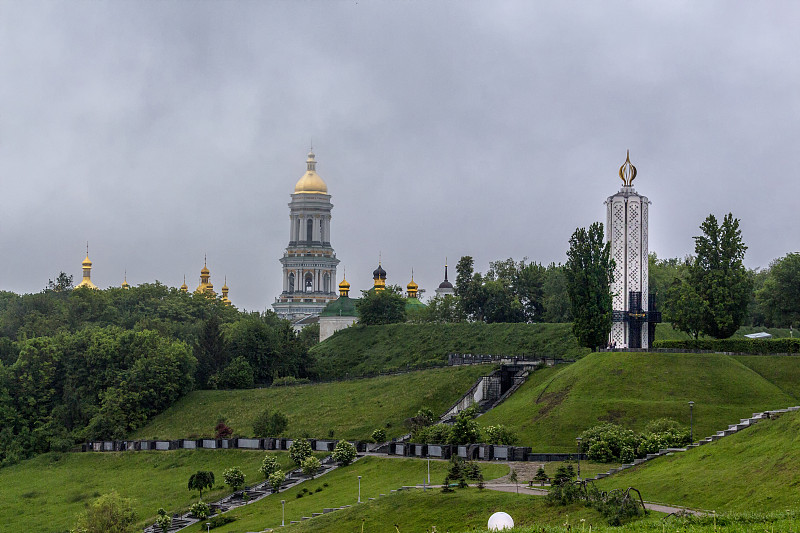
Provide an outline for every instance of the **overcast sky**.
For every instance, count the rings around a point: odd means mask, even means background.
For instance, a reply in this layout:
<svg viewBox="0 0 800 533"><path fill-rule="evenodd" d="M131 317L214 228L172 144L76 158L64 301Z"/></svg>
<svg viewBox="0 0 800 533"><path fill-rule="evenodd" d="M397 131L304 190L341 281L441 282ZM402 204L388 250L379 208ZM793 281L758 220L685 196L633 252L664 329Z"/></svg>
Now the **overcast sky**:
<svg viewBox="0 0 800 533"><path fill-rule="evenodd" d="M227 278L234 304L250 310L267 310L282 288L279 260L289 240L288 203L312 140L320 174L327 183L334 203L331 242L355 292L368 288L381 252L389 283L407 284L413 267L416 281L432 296L447 256L452 269L460 256L471 255L482 272L491 260L512 257L545 263L565 261L568 240L574 228L605 220L604 200L622 185L617 173L628 148L639 173L634 187L651 200L649 245L661 258L691 254L700 222L710 213L740 217L749 267L765 267L775 258L800 249L799 213L800 125L800 5L790 2L652 2L236 1L44 2L0 1L0 289L36 293L62 270L80 280L86 240L94 263L93 281L102 287L121 284L125 270L131 285L153 281L196 288L205 253L216 288Z"/></svg>

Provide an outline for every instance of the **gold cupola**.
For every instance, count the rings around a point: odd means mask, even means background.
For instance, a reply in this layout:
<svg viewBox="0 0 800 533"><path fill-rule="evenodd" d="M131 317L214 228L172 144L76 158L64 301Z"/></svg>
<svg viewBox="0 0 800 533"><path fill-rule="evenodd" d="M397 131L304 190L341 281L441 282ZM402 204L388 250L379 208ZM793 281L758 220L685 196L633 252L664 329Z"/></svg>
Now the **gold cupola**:
<svg viewBox="0 0 800 533"><path fill-rule="evenodd" d="M419 286L414 282L413 275L413 268L412 271L411 280L407 286L407 298L417 298Z"/></svg>
<svg viewBox="0 0 800 533"><path fill-rule="evenodd" d="M185 275L184 274L183 283L180 287L180 291L185 293L188 292L188 287L186 283Z"/></svg>
<svg viewBox="0 0 800 533"><path fill-rule="evenodd" d="M82 261L82 274L83 278L81 282L75 288L87 287L86 288L95 289L99 288L91 281L91 276L92 262L89 258L88 251L88 241L86 246L87 252L86 258Z"/></svg>
<svg viewBox="0 0 800 533"><path fill-rule="evenodd" d="M200 283L196 289L194 293L205 294L215 296L216 294L213 289L213 285L210 281L210 271L207 266L207 260L204 256L204 266L201 270L200 279Z"/></svg>
<svg viewBox="0 0 800 533"><path fill-rule="evenodd" d="M307 159L307 172L300 178L296 184L294 192L296 194L328 194L327 185L317 173L315 167L316 167L315 154L311 151L309 151Z"/></svg>
<svg viewBox="0 0 800 533"><path fill-rule="evenodd" d="M130 286L127 281L127 276L126 271L125 271L123 284L122 282L121 287L121 288L126 290L130 289Z"/></svg>
<svg viewBox="0 0 800 533"><path fill-rule="evenodd" d="M231 305L231 301L228 297L229 288L227 285L227 279L225 275L225 280L223 285L221 288L222 296L221 300L227 305Z"/></svg>
<svg viewBox="0 0 800 533"><path fill-rule="evenodd" d="M349 297L350 284L347 282L346 277L346 272L344 277L343 275L343 280L339 283L338 288L339 286L340 297Z"/></svg>

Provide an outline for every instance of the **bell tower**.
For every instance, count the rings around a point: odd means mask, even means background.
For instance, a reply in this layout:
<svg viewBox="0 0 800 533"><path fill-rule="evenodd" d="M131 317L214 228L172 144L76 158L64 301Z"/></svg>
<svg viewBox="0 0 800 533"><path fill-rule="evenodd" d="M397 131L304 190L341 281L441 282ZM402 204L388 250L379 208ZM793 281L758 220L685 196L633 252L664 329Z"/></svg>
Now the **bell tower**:
<svg viewBox="0 0 800 533"><path fill-rule="evenodd" d="M292 320L308 316L319 315L328 303L337 298L335 290L336 268L339 262L331 245L330 238L330 226L332 205L326 184L316 172L315 154L311 150L307 158L307 171L297 182L289 204L289 216L290 226L289 243L281 260L283 279L283 290L272 305L276 313L283 318Z"/></svg>

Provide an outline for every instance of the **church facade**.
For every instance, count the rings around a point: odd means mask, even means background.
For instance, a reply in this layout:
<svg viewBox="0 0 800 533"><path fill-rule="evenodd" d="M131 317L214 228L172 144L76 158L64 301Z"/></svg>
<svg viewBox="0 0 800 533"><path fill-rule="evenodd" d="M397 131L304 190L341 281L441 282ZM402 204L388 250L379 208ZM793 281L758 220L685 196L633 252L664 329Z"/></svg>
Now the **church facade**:
<svg viewBox="0 0 800 533"><path fill-rule="evenodd" d="M280 262L282 266L283 290L271 306L280 317L292 320L307 316L318 316L328 303L337 299L336 290L336 269L339 262L331 245L331 213L333 205L326 184L316 172L315 153L309 152L307 159L307 171L297 182L289 204L289 243Z"/></svg>

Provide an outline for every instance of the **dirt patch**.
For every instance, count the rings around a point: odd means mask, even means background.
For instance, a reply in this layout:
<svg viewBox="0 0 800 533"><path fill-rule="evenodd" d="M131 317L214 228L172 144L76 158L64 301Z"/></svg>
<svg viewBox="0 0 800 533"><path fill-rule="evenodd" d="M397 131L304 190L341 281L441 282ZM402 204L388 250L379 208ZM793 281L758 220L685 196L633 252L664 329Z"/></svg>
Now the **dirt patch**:
<svg viewBox="0 0 800 533"><path fill-rule="evenodd" d="M608 411L606 415L599 417L598 416L598 420L602 422L607 422L611 423L618 424L622 421L623 417L623 412L619 410L612 410L614 409Z"/></svg>
<svg viewBox="0 0 800 533"><path fill-rule="evenodd" d="M518 480L517 482L522 486L527 486L529 481L533 479L539 468L544 466L544 463L528 462L507 462L508 466L516 471ZM486 485L497 484L507 484L512 483L510 480L510 469L509 473L502 477L487 481Z"/></svg>
<svg viewBox="0 0 800 533"><path fill-rule="evenodd" d="M542 395L536 403L542 404L539 411L536 416L533 417L532 421L535 422L543 418L553 409L561 404L568 395L571 388L571 386L562 390Z"/></svg>

